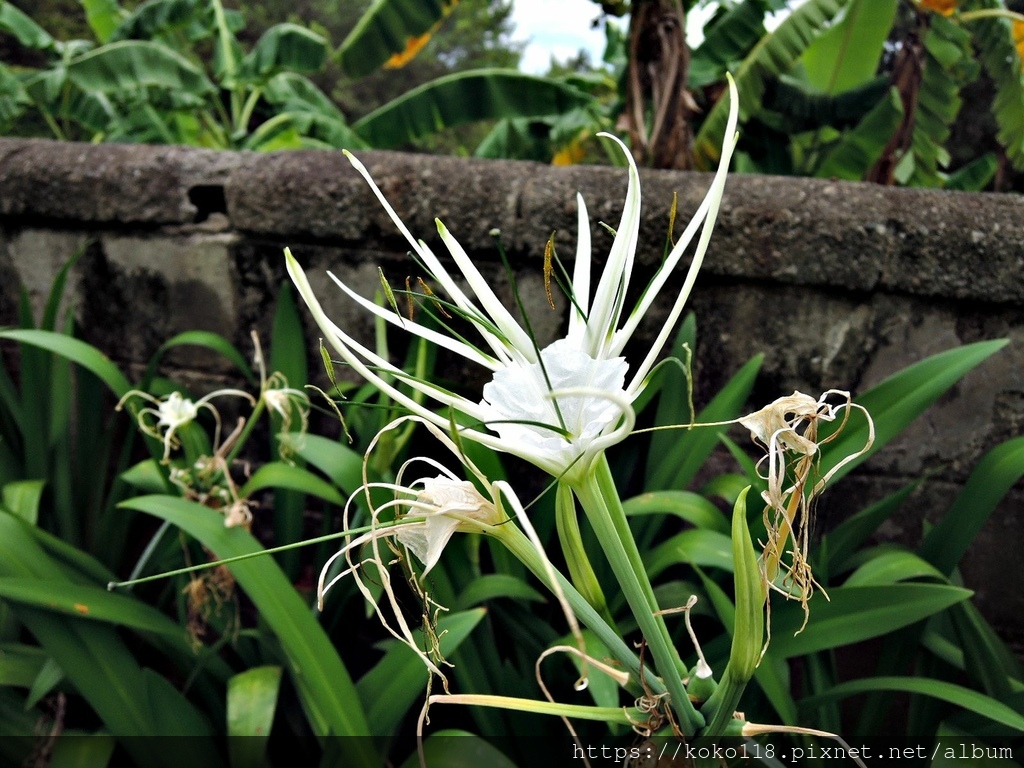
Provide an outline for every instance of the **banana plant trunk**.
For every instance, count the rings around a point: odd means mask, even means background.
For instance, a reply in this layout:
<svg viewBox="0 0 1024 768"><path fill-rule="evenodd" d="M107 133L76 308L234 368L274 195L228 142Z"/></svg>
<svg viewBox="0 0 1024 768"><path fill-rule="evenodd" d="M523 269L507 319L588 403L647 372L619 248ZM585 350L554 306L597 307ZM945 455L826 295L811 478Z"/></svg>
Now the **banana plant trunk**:
<svg viewBox="0 0 1024 768"><path fill-rule="evenodd" d="M693 135L690 117L697 108L686 87L690 57L685 38L685 12L680 0L634 0L629 33L629 63L627 87L627 106L618 127L629 132L633 154L638 164L658 168L687 169L692 166L691 150Z"/></svg>

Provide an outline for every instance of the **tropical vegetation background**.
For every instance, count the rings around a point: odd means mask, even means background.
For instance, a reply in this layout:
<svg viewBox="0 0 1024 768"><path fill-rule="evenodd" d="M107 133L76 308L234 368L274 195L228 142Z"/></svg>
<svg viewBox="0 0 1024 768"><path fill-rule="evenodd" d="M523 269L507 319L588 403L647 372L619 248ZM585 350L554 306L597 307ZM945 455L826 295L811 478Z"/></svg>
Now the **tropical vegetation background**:
<svg viewBox="0 0 1024 768"><path fill-rule="evenodd" d="M671 0L594 3L594 22L625 16L629 24L606 24L607 46L601 62L584 54L552 65L544 78L516 74L522 46L512 41L511 0L359 2L355 0L268 2L233 10L217 0L166 0L120 4L114 0L24 0L0 4L0 129L7 135L38 135L80 140L167 142L264 150L306 146L397 148L570 163L608 161L593 136L603 129L628 135L637 159L656 168L712 167L725 121L724 72L734 72L743 98L742 141L736 170L870 180L878 183L970 189L1014 189L1024 164L1024 90L1020 78L1024 23L1012 0L750 0L692 5ZM711 6L703 27L686 39L686 16ZM592 19L558 19L583 25Z"/></svg>
<svg viewBox="0 0 1024 768"><path fill-rule="evenodd" d="M0 330L5 362L0 369L0 763L16 765L352 765L415 765L417 719L427 678L419 657L381 631L353 583L341 581L320 615L313 612L315 572L334 550L347 498L368 478L390 480L424 437L405 429L379 441L364 471L363 451L399 409L379 391L332 380L328 393L343 411L345 440L326 401L305 388L310 363L295 298L282 289L269 338L240 349L212 333L191 331L167 340L143 371L126 371L80 339L60 308L72 258L38 317L23 292L17 326ZM738 170L960 189L1019 189L1024 158L1024 84L1021 79L1021 19L1002 0L806 0L768 31L764 20L786 5L779 0L720 3L692 48L682 37L684 4L660 0L595 3L595 15L629 16L628 32L609 25L605 59L557 62L544 78L520 73L504 0L270 1L238 9L217 0L35 0L0 4L0 124L3 134L87 141L182 143L222 149L395 148L564 163L608 161L593 134L606 129L627 136L637 160L654 167L711 169L723 140L725 72L734 73L742 99ZM810 556L829 602L816 601L805 630L799 604L772 607L772 641L742 703L749 720L843 732L851 743L1006 745L1003 765L1021 765L1024 746L1024 673L1018 660L973 604L957 567L977 531L1024 471L1024 437L993 447L923 539L905 547L873 538L917 485L876 500L811 543ZM677 606L698 594L694 623L712 669L724 668L736 622L730 513L749 484L754 499L765 485L750 457L722 429L653 434L610 456L659 602ZM541 699L534 666L545 649L566 641L563 616L521 564L480 536L464 536L430 575L431 597L450 609L437 623L457 690ZM434 707L426 747L429 765L565 765L564 752L538 753L536 743L566 743L560 720L498 709ZM874 453L1004 344L989 340L929 357L857 397L878 424ZM637 408L645 426L724 421L743 414L762 360L755 356L695 414L685 365L663 367ZM164 354L188 345L209 348L236 367L236 392L211 401L160 375ZM578 670L549 661L543 679L564 701L612 711L627 703L612 681L594 676L587 691L571 691ZM594 577L609 599L605 609L627 637L637 630L608 568L598 561ZM579 736L589 744L633 743L622 723L581 722ZM854 423L821 454L824 469L865 443L866 424ZM540 536L557 554L550 494L530 508ZM405 366L421 379L432 375L433 351L412 345ZM683 362L697 346L698 320L689 318L672 351ZM496 481L516 471L482 451L472 458ZM760 508L751 503L746 522L756 539L765 535ZM728 472L706 468L715 451L734 457ZM692 648L682 619L671 624L679 648ZM331 439L306 428L309 417L338 430ZM351 511L356 525L370 514L358 500ZM601 640L587 633L587 649L602 657ZM168 748L151 738L185 734ZM110 591L109 582L150 579ZM415 619L418 595L403 594ZM264 552L305 541L306 548Z"/></svg>

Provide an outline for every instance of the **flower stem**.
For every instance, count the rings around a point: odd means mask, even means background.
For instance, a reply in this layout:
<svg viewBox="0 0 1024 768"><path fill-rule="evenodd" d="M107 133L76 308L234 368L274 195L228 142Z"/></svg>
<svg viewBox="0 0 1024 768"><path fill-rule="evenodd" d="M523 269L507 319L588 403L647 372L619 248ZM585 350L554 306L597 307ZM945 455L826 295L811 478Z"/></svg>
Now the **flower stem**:
<svg viewBox="0 0 1024 768"><path fill-rule="evenodd" d="M559 482L556 491L556 524L558 536L573 584L577 589L610 627L616 628L615 622L608 609L606 600L602 589L584 548L578 522L574 496L570 487L563 482Z"/></svg>
<svg viewBox="0 0 1024 768"><path fill-rule="evenodd" d="M648 670L643 668L635 652L627 645L614 625L609 625L595 609L559 571L555 570L554 574L568 603L579 620L593 632L633 680L643 681L643 687L657 695L666 691L665 685ZM508 524L494 527L492 534L543 583L554 593L554 586L550 581L550 572L524 533L516 525ZM641 691L638 685L633 693L640 695Z"/></svg>
<svg viewBox="0 0 1024 768"><path fill-rule="evenodd" d="M704 717L692 706L680 676L685 673L685 668L672 641L663 617L657 614L659 609L637 546L629 527L606 457L602 454L595 462L592 470L581 479L573 488L598 538L647 644L650 648L657 668L671 697L671 705L678 719L678 726L687 738L692 737L704 724Z"/></svg>
<svg viewBox="0 0 1024 768"><path fill-rule="evenodd" d="M535 713L599 721L630 726L645 716L637 708L603 707L555 703L523 698L478 694L439 694L430 696L429 704L448 703L475 706L493 707Z"/></svg>

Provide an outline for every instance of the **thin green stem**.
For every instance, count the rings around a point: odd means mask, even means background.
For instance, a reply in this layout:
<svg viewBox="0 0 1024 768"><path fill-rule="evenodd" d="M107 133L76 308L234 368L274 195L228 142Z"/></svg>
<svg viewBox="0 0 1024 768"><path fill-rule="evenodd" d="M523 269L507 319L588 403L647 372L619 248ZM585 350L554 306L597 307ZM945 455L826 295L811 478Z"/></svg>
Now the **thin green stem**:
<svg viewBox="0 0 1024 768"><path fill-rule="evenodd" d="M602 707L565 704L522 698L493 695L463 694L438 694L430 697L429 704L448 703L475 706L492 707L578 719L594 720L609 723L616 723L629 726L644 718L644 714L637 708Z"/></svg>
<svg viewBox="0 0 1024 768"><path fill-rule="evenodd" d="M264 549L228 558L198 564L139 578L134 578L121 582L110 582L107 586L108 590L127 587L171 577L209 569L255 558L287 551L301 547L352 536L357 536L375 530L385 529L399 525L424 521L426 517L407 516L397 520L377 523L357 528L349 529L272 548ZM139 570L138 566L132 575Z"/></svg>
<svg viewBox="0 0 1024 768"><path fill-rule="evenodd" d="M615 629L615 623L608 608L605 596L585 550L578 522L574 496L570 487L565 482L559 482L556 491L556 524L558 536L573 584L608 624Z"/></svg>
<svg viewBox="0 0 1024 768"><path fill-rule="evenodd" d="M606 555L646 642L650 648L656 665L671 696L671 705L678 719L678 725L687 738L692 737L704 724L704 718L693 706L682 683L685 668L672 641L663 617L658 614L658 605L616 489L606 457L602 454L595 462L591 472L573 487Z"/></svg>
<svg viewBox="0 0 1024 768"><path fill-rule="evenodd" d="M1004 18L1014 21L1024 22L1024 14L1011 11L1007 9L981 9L963 13L959 15L959 19L963 22L969 22L986 18Z"/></svg>
<svg viewBox="0 0 1024 768"><path fill-rule="evenodd" d="M579 620L593 632L633 680L643 680L645 688L656 695L666 692L665 685L648 670L643 668L636 654L625 642L616 628L609 625L574 586L556 569L554 574L568 603ZM550 591L555 592L554 586L551 582L549 571L530 541L522 531L511 522L496 528L492 534L543 583Z"/></svg>
<svg viewBox="0 0 1024 768"><path fill-rule="evenodd" d="M265 407L265 402L261 391L261 396L245 424L242 431L236 440L230 452L225 458L225 463L229 466L237 457L249 438Z"/></svg>

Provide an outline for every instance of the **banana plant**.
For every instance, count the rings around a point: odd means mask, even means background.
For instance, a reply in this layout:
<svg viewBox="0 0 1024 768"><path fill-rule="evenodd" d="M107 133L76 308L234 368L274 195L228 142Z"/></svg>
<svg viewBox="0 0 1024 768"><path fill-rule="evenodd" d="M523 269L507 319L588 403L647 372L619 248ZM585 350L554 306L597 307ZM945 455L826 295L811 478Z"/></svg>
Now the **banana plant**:
<svg viewBox="0 0 1024 768"><path fill-rule="evenodd" d="M810 0L791 13L773 32L766 34L744 56L715 55L717 48L743 52L739 42L754 29L754 2L747 0L712 22L703 45L694 52L690 86L714 95L727 67L734 71L743 101L740 120L747 123L747 137L738 152L738 165L743 170L874 181L879 183L980 190L990 183L1000 162L1024 169L1024 84L1014 31L1024 27L1024 17L1007 10L1002 0L969 0L952 4L923 0ZM992 108L1003 162L992 153L978 156L957 172L949 173L950 155L945 145L961 108L960 92L977 78L983 67L995 88ZM696 167L712 166L724 119L724 108L714 101L693 142Z"/></svg>
<svg viewBox="0 0 1024 768"><path fill-rule="evenodd" d="M427 134L474 120L556 114L585 104L587 95L558 81L497 69L458 73L414 89L354 124L308 76L322 70L329 56L336 57L350 77L360 77L384 65L398 66L416 54L451 8L448 4L393 0L375 3L336 52L323 36L303 26L286 22L269 28L247 52L236 34L245 27L241 12L226 9L220 0L148 0L129 13L112 0L82 0L95 40L61 42L9 2L0 0L0 30L14 36L21 46L40 52L47 62L37 69L18 70L0 65L0 125L6 133L39 133L40 124L57 139L191 144L218 148L267 150L306 147L357 148L397 146Z"/></svg>

